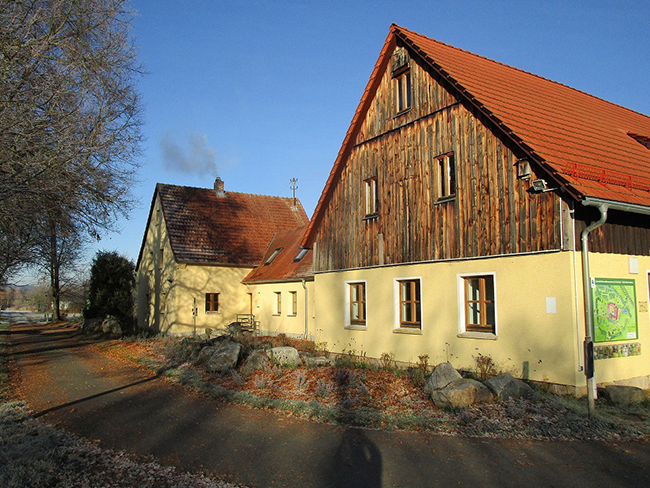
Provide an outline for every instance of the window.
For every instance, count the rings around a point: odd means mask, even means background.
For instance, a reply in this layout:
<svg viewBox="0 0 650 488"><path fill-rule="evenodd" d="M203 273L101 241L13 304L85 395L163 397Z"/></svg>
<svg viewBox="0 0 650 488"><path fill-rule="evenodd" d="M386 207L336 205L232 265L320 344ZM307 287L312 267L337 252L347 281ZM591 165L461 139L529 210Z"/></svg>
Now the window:
<svg viewBox="0 0 650 488"><path fill-rule="evenodd" d="M366 325L366 287L365 282L355 282L353 283L348 283L349 291L349 311L348 309L349 317L349 321L346 322L351 325L364 326Z"/></svg>
<svg viewBox="0 0 650 488"><path fill-rule="evenodd" d="M420 278L416 279L405 279L396 281L399 295L398 307L399 321L397 325L401 328L412 328L421 329L421 301Z"/></svg>
<svg viewBox="0 0 650 488"><path fill-rule="evenodd" d="M306 255L308 251L308 249L304 248L302 248L295 257L293 261L296 262L300 261Z"/></svg>
<svg viewBox="0 0 650 488"><path fill-rule="evenodd" d="M265 262L264 264L267 265L271 264L271 263L283 249L284 248L277 248L277 249L273 251L273 252Z"/></svg>
<svg viewBox="0 0 650 488"><path fill-rule="evenodd" d="M407 70L395 77L396 89L396 105L397 114L404 112L411 107L411 82L410 71Z"/></svg>
<svg viewBox="0 0 650 488"><path fill-rule="evenodd" d="M294 315L293 316L297 315L297 292L295 291L290 291L291 305L290 315Z"/></svg>
<svg viewBox="0 0 650 488"><path fill-rule="evenodd" d="M448 199L455 197L456 186L455 163L453 154L448 154L434 159L434 166L433 170L434 178L434 200L437 201Z"/></svg>
<svg viewBox="0 0 650 488"><path fill-rule="evenodd" d="M377 190L377 177L373 177L368 179L364 180L365 188L365 214L368 218L368 216L376 216L378 211Z"/></svg>
<svg viewBox="0 0 650 488"><path fill-rule="evenodd" d="M164 249L161 248L160 250L159 257L160 257L159 268L161 270L163 269L164 257Z"/></svg>
<svg viewBox="0 0 650 488"><path fill-rule="evenodd" d="M276 315L280 315L281 313L281 292L274 292L275 296L275 309L274 314Z"/></svg>
<svg viewBox="0 0 650 488"><path fill-rule="evenodd" d="M219 293L205 293L205 313L215 313L219 312Z"/></svg>
<svg viewBox="0 0 650 488"><path fill-rule="evenodd" d="M480 332L496 334L496 313L495 290L495 278L493 274L481 275L462 276L463 298L461 319L465 322L461 326L467 332Z"/></svg>
<svg viewBox="0 0 650 488"><path fill-rule="evenodd" d="M650 149L650 137L643 136L638 134L630 133L628 133L628 135L647 148Z"/></svg>

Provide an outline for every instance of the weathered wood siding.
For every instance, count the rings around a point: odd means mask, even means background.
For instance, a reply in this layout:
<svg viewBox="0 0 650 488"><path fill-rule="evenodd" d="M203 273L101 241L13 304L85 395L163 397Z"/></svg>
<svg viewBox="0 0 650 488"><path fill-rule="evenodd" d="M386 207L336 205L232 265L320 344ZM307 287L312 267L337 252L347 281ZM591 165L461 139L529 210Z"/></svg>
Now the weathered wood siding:
<svg viewBox="0 0 650 488"><path fill-rule="evenodd" d="M401 263L559 249L561 245L559 198L554 193L532 194L527 191L530 183L516 178L517 156L464 105L411 58L412 92L412 110L399 117L395 117L394 83L389 66L380 83L377 93L368 110L353 148L327 208L317 234L314 257L315 271L344 269L392 263ZM457 185L455 199L442 203L435 202L433 191L433 163L436 157L450 152L454 153ZM365 179L376 176L378 183L378 218L364 220Z"/></svg>
<svg viewBox="0 0 650 488"><path fill-rule="evenodd" d="M650 256L650 216L622 212L610 210L608 214L607 223L590 233L589 238L589 252L596 252L614 254L643 255ZM599 219L600 213L595 208L588 208L578 204L575 213L575 228L576 250L582 250L580 234L590 223Z"/></svg>

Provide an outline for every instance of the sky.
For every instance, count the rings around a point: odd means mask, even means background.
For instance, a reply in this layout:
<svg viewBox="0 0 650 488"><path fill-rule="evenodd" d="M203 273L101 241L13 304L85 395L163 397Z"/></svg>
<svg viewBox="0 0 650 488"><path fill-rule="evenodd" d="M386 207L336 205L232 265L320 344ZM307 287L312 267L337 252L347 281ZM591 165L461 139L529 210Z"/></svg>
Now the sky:
<svg viewBox="0 0 650 488"><path fill-rule="evenodd" d="M108 234L87 252L89 261L97 250L116 250L135 261L138 255L156 182L199 187L212 187L216 174L224 180L226 191L291 196L290 178L298 178L298 195L308 215L312 215L354 113L392 23L455 46L568 85L650 116L650 30L646 24L650 16L650 2L643 0L529 1L525 0L383 1L132 0L131 6L137 11L132 32L147 74L137 82L144 106L144 142L138 183L131 190L140 203L127 220L119 221L121 232Z"/></svg>

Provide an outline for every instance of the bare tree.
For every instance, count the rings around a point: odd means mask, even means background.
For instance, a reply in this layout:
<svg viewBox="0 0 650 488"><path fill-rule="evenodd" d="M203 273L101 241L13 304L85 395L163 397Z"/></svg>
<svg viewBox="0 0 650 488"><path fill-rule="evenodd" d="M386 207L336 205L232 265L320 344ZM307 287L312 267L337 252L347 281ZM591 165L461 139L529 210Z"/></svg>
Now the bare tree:
<svg viewBox="0 0 650 488"><path fill-rule="evenodd" d="M39 224L34 255L34 260L49 279L52 304L52 321L57 323L61 318L61 297L70 286L75 285L74 281L79 273L78 269L79 259L82 253L84 245L89 238L71 221L65 222L62 216L57 216L57 213L45 212L46 218Z"/></svg>
<svg viewBox="0 0 650 488"><path fill-rule="evenodd" d="M124 0L0 0L0 222L11 223L0 227L0 246L11 254L0 267L0 280L30 257L24 250L34 243L31 230L36 222L42 221L46 209L55 209L57 214L54 227L58 229L70 222L81 232L94 236L113 228L119 217L127 215L134 203L130 190L136 173L141 139L141 105L134 82L142 73L130 34L133 15Z"/></svg>

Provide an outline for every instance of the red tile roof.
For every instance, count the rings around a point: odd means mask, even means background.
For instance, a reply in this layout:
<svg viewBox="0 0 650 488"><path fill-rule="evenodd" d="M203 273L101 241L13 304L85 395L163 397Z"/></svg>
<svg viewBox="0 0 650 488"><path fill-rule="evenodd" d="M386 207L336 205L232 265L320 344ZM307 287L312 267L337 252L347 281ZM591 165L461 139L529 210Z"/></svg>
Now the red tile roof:
<svg viewBox="0 0 650 488"><path fill-rule="evenodd" d="M312 258L313 254L311 250L307 250L306 254L298 261L293 261L301 250L299 245L307 226L307 225L294 230L281 231L276 234L262 260L260 266L252 270L249 274L243 281L245 283L262 282L295 281L301 279L312 280L313 276ZM268 265L264 264L277 249L282 249Z"/></svg>
<svg viewBox="0 0 650 488"><path fill-rule="evenodd" d="M309 222L300 201L294 209L292 198L231 192L226 192L224 197L218 197L213 189L196 188L172 185L158 184L156 190L161 202L170 242L176 261L180 263L195 263L241 265L254 266L259 264L268 247L269 243L277 232L305 226Z"/></svg>
<svg viewBox="0 0 650 488"><path fill-rule="evenodd" d="M353 137L361 123L392 50L399 39L420 55L433 71L455 87L468 102L479 110L544 168L577 199L589 197L650 206L650 151L644 142L650 140L650 117L561 84L454 47L426 37L393 24L354 117L302 244L310 246L324 209L354 141Z"/></svg>

